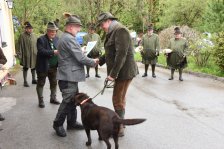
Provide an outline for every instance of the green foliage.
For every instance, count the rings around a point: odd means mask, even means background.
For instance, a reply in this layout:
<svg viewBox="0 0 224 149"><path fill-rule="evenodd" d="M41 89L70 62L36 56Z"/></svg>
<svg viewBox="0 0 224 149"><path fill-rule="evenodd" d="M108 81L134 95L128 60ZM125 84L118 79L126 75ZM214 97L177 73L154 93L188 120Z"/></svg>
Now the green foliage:
<svg viewBox="0 0 224 149"><path fill-rule="evenodd" d="M160 5L161 5L162 13L160 17L159 24L159 25L161 28L168 27L172 25L186 25L190 27L193 27L201 23L202 16L204 12L204 9L206 5L207 0L193 0L195 1L189 0L161 0Z"/></svg>
<svg viewBox="0 0 224 149"><path fill-rule="evenodd" d="M222 32L224 31L220 32L216 38L216 44L214 48L214 52L215 50L214 55L215 59L215 63L220 67L221 71L224 71L224 32Z"/></svg>
<svg viewBox="0 0 224 149"><path fill-rule="evenodd" d="M23 22L29 21L34 27L36 33L43 32L44 28L48 21L52 21L56 19L59 15L58 14L62 15L62 5L61 0L47 1L49 0L31 0L27 1L21 0L15 0L14 3L15 3L15 7L13 10L13 15L17 16L22 26L25 23Z"/></svg>
<svg viewBox="0 0 224 149"><path fill-rule="evenodd" d="M202 18L203 18L203 26L200 28L204 31L208 31L212 33L217 32L219 32L223 30L224 26L224 1L222 0L212 0L207 6L206 12L205 13Z"/></svg>

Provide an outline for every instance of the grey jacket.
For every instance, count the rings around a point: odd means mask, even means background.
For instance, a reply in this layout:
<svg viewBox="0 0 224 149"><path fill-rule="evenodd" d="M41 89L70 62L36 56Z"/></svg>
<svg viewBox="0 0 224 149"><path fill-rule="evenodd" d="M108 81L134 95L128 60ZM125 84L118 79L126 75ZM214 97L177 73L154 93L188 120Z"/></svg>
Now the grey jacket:
<svg viewBox="0 0 224 149"><path fill-rule="evenodd" d="M58 59L58 65L57 76L57 80L61 80L74 82L78 82L85 81L85 74L84 65L91 66L89 67L93 67L96 65L95 64L94 60L89 58L82 53L81 47L73 35L67 32L66 32L64 33L63 33L58 43L58 47L57 48L59 52Z"/></svg>

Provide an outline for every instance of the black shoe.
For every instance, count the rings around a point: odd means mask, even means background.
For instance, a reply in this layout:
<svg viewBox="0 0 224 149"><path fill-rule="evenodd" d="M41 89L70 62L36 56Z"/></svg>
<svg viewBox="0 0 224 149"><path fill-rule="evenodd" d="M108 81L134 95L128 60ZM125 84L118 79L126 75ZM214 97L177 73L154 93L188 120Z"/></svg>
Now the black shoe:
<svg viewBox="0 0 224 149"><path fill-rule="evenodd" d="M76 122L76 123L71 125L69 124L67 125L67 129L70 130L76 129L79 130L83 130L84 128L82 124L78 122Z"/></svg>
<svg viewBox="0 0 224 149"><path fill-rule="evenodd" d="M100 78L101 78L101 76L97 74L96 73L95 77Z"/></svg>
<svg viewBox="0 0 224 149"><path fill-rule="evenodd" d="M89 74L86 74L86 78L89 78L90 77Z"/></svg>
<svg viewBox="0 0 224 149"><path fill-rule="evenodd" d="M183 78L181 77L180 76L179 81L183 81Z"/></svg>
<svg viewBox="0 0 224 149"><path fill-rule="evenodd" d="M58 105L61 103L56 99L50 99L50 103Z"/></svg>
<svg viewBox="0 0 224 149"><path fill-rule="evenodd" d="M37 80L32 80L32 84L37 84Z"/></svg>
<svg viewBox="0 0 224 149"><path fill-rule="evenodd" d="M60 127L53 126L53 127L55 130L57 135L61 137L66 137L66 133L63 127L64 126L58 126Z"/></svg>
<svg viewBox="0 0 224 149"><path fill-rule="evenodd" d="M5 119L0 113L0 121L4 121Z"/></svg>
<svg viewBox="0 0 224 149"><path fill-rule="evenodd" d="M45 106L44 101L42 100L39 101L39 106L40 108L44 108Z"/></svg>
<svg viewBox="0 0 224 149"><path fill-rule="evenodd" d="M24 87L29 87L29 84L26 82L24 82Z"/></svg>
<svg viewBox="0 0 224 149"><path fill-rule="evenodd" d="M141 76L143 77L147 77L147 73L145 73Z"/></svg>
<svg viewBox="0 0 224 149"><path fill-rule="evenodd" d="M175 78L171 77L167 80L173 80Z"/></svg>
<svg viewBox="0 0 224 149"><path fill-rule="evenodd" d="M156 76L153 72L152 77L155 78L156 78Z"/></svg>

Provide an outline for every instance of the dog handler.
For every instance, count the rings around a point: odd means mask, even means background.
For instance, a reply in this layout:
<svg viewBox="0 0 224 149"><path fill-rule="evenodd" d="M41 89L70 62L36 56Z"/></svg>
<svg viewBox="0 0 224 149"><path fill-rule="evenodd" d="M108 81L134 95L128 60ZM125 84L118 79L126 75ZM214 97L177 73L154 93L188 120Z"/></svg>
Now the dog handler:
<svg viewBox="0 0 224 149"><path fill-rule="evenodd" d="M128 29L120 23L117 20L112 14L108 12L103 12L105 13L101 13L98 17L98 27L100 24L100 26L106 33L106 38L104 43L105 53L105 54L100 57L100 63L98 64L103 65L105 62L107 66L107 80L111 81L115 81L114 85L113 96L112 95L113 104L115 111L121 118L124 118L125 113L126 95L127 90L132 80L138 73L138 69L135 61L134 60L134 56L132 42ZM124 136L124 128L121 124L120 129L119 136Z"/></svg>
<svg viewBox="0 0 224 149"><path fill-rule="evenodd" d="M85 81L85 74L84 65L94 67L98 64L99 60L97 59L93 59L89 58L82 53L81 47L77 41L76 42L75 36L81 29L82 24L78 17L73 15L73 16L68 17L65 26L65 31L59 40L57 49L59 53L58 56L58 64L57 77L59 88L62 93L63 100L59 107L58 112L54 121L53 127L59 137L65 137L66 133L64 129L63 124L67 116L67 129L83 129L82 125L76 121L77 117L77 112L76 107L72 99L78 91L78 82Z"/></svg>

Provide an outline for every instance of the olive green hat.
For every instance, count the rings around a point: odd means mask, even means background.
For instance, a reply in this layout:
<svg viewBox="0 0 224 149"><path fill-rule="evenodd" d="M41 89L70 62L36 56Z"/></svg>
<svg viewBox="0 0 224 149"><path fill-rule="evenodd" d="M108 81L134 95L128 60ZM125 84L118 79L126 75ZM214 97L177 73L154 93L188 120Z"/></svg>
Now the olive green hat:
<svg viewBox="0 0 224 149"><path fill-rule="evenodd" d="M81 22L79 17L75 15L72 15L68 17L66 22L66 26L68 24L73 24L82 26Z"/></svg>
<svg viewBox="0 0 224 149"><path fill-rule="evenodd" d="M96 28L95 24L91 23L90 25L89 23L88 29L95 30L96 29L95 26Z"/></svg>
<svg viewBox="0 0 224 149"><path fill-rule="evenodd" d="M151 24L148 26L148 30L153 30L153 24Z"/></svg>
<svg viewBox="0 0 224 149"><path fill-rule="evenodd" d="M58 30L58 28L55 24L54 22L48 22L47 26L47 30Z"/></svg>
<svg viewBox="0 0 224 149"><path fill-rule="evenodd" d="M109 19L113 20L117 20L117 18L113 16L110 12L105 12L101 13L98 17L97 26L98 26L104 21Z"/></svg>

